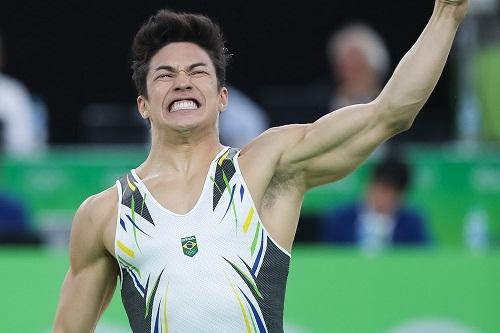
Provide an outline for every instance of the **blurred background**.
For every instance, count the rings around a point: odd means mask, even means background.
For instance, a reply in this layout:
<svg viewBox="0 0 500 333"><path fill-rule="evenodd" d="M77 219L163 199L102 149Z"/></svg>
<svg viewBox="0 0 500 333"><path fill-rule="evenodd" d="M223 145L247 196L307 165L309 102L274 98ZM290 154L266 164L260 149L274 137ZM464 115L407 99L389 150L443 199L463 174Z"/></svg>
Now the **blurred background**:
<svg viewBox="0 0 500 333"><path fill-rule="evenodd" d="M62 280L68 266L67 246L72 216L85 197L111 186L119 176L142 162L148 151L148 129L137 115L130 66L130 44L140 25L160 8L203 13L218 21L224 30L232 60L228 72L230 103L220 122L222 143L240 147L270 126L310 122L343 105L368 102L376 96L404 54L416 40L432 13L433 1L297 1L149 1L141 2L91 1L4 1L0 5L0 135L2 146L0 157L0 293L1 332L50 332ZM498 0L472 0L471 13L462 25L441 80L412 128L381 147L357 171L339 182L312 190L305 198L290 271L285 310L286 332L500 333L500 123L500 5ZM97 328L97 332L130 332L118 292Z"/></svg>

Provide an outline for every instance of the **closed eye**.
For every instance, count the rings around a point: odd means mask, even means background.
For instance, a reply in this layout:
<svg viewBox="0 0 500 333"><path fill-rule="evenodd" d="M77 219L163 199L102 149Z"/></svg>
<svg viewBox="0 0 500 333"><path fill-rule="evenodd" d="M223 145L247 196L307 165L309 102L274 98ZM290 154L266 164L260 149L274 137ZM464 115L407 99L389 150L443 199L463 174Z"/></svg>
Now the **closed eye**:
<svg viewBox="0 0 500 333"><path fill-rule="evenodd" d="M164 73L159 75L155 78L157 79L170 78L174 78L175 76L175 74L171 73Z"/></svg>
<svg viewBox="0 0 500 333"><path fill-rule="evenodd" d="M208 75L208 72L201 70L194 70L196 71L191 71L190 74L192 76L199 76Z"/></svg>

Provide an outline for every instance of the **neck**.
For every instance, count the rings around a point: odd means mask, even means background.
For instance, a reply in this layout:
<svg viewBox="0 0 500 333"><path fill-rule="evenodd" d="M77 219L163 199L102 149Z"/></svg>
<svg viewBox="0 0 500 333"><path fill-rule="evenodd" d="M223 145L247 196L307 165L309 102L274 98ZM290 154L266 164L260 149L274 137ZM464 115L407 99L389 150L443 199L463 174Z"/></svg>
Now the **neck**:
<svg viewBox="0 0 500 333"><path fill-rule="evenodd" d="M138 168L138 172L146 174L151 173L173 172L190 173L202 165L210 163L216 155L223 147L220 142L217 131L211 131L203 134L188 131L172 133L165 131L156 131L152 128L152 140L150 152L145 162Z"/></svg>

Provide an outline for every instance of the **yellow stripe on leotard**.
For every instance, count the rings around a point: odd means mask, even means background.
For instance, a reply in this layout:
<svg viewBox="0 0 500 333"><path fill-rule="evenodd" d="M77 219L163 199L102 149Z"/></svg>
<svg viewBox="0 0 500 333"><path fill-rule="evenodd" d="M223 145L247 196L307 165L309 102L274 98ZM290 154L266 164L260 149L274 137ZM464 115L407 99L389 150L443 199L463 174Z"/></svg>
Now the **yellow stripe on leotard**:
<svg viewBox="0 0 500 333"><path fill-rule="evenodd" d="M129 188L133 191L131 192L135 192L136 188L136 187L129 179L127 174L127 181Z"/></svg>
<svg viewBox="0 0 500 333"><path fill-rule="evenodd" d="M242 302L240 298L233 285L231 283L231 286L232 290L236 297L240 307L244 319L246 330L248 333L252 333L252 332L248 318Z"/></svg>
<svg viewBox="0 0 500 333"><path fill-rule="evenodd" d="M121 250L130 257L133 258L135 258L135 254L133 250L128 247L120 241L118 239L117 244L118 248Z"/></svg>
<svg viewBox="0 0 500 333"><path fill-rule="evenodd" d="M222 166L223 161L225 160L228 155L230 150L228 149L226 152L218 161L219 166Z"/></svg>
<svg viewBox="0 0 500 333"><path fill-rule="evenodd" d="M253 217L254 212L254 208L252 207L251 207L244 222L243 227L244 232L247 232L249 228L251 221Z"/></svg>
<svg viewBox="0 0 500 333"><path fill-rule="evenodd" d="M167 303L166 304L167 298L167 296L169 288L167 285L167 289L166 292L164 296L163 303L164 303L163 308L163 321L165 329L165 333L167 333L169 332L168 327L167 315L166 311L166 307Z"/></svg>

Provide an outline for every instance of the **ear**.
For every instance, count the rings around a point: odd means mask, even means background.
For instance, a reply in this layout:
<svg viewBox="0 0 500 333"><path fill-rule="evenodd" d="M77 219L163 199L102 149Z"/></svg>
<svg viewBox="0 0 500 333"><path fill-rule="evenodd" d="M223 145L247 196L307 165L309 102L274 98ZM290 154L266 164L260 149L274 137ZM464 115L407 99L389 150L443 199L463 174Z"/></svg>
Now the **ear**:
<svg viewBox="0 0 500 333"><path fill-rule="evenodd" d="M140 114L143 119L148 119L150 118L149 109L149 105L147 100L144 96L140 95L139 95L136 100L137 102L138 110Z"/></svg>
<svg viewBox="0 0 500 333"><path fill-rule="evenodd" d="M222 87L219 93L219 102L218 109L219 113L224 112L228 104L228 98L229 98L228 94L228 90L226 87Z"/></svg>

